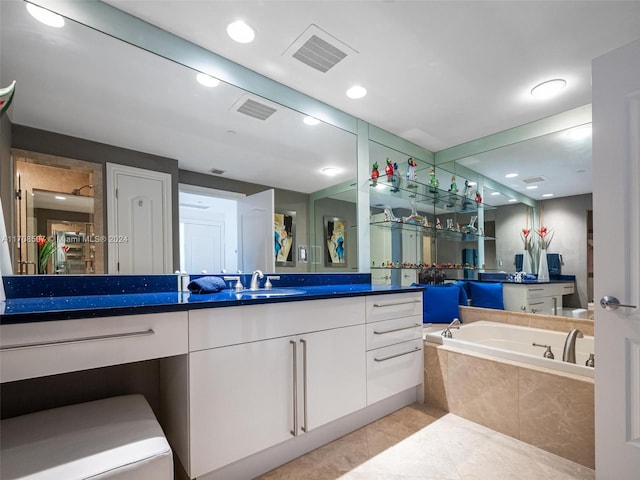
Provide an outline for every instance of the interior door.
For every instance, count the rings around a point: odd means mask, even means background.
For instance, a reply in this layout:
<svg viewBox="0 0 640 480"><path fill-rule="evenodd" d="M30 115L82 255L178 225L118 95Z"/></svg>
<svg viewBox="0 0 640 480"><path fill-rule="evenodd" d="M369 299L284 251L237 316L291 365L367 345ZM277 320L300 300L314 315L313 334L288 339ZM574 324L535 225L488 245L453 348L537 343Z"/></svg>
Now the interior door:
<svg viewBox="0 0 640 480"><path fill-rule="evenodd" d="M225 267L224 263L225 235L225 226L223 222L211 222L209 223L185 220L184 225L183 246L184 244L184 263L182 267L183 271L194 273L205 271L209 273L217 273L222 271Z"/></svg>
<svg viewBox="0 0 640 480"><path fill-rule="evenodd" d="M629 305L610 310L598 307L595 312L595 336L596 474L599 479L636 480L640 477L640 308L640 244L640 39L594 60L593 65L593 131L594 225L594 296L596 302L606 296L616 297L621 304Z"/></svg>
<svg viewBox="0 0 640 480"><path fill-rule="evenodd" d="M108 236L103 240L108 242L109 264L109 273L130 274L156 274L172 272L172 251L171 178L169 174L112 164L107 164L107 192Z"/></svg>
<svg viewBox="0 0 640 480"><path fill-rule="evenodd" d="M274 190L270 189L238 200L238 236L239 250L238 254L239 268L242 272L248 273L258 269L262 271L271 273L275 271L274 226Z"/></svg>

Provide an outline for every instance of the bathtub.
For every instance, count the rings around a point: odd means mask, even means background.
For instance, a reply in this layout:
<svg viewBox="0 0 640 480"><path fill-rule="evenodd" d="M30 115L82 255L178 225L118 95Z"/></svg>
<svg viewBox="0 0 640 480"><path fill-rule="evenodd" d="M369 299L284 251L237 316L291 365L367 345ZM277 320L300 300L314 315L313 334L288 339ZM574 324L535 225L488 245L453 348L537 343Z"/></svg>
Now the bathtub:
<svg viewBox="0 0 640 480"><path fill-rule="evenodd" d="M437 330L429 329L425 331L424 339L429 342L463 349L509 360L565 372L590 378L594 378L594 368L584 366L590 354L594 352L594 336L586 336L576 339L576 364L561 361L567 333L486 321L478 321L461 325L460 329L450 329L454 338L444 338L441 334L447 326ZM548 359L543 357L546 348L532 346L534 342L538 344L550 345L555 359Z"/></svg>

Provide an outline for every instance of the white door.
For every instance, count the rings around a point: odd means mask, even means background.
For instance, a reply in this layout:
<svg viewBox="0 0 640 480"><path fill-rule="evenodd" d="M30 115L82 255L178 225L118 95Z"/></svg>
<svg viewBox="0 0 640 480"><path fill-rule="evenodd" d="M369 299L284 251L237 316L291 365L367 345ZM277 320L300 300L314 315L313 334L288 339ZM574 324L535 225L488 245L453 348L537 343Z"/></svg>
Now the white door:
<svg viewBox="0 0 640 480"><path fill-rule="evenodd" d="M207 223L185 220L183 224L183 237L182 241L184 250L184 262L181 266L182 270L191 273L198 273L204 271L211 273L219 273L225 268L224 261L225 236L224 227L224 223L218 222Z"/></svg>
<svg viewBox="0 0 640 480"><path fill-rule="evenodd" d="M238 200L238 207L239 269L243 272L248 273L256 269L271 273L275 271L274 226L274 190L268 190L252 195Z"/></svg>
<svg viewBox="0 0 640 480"><path fill-rule="evenodd" d="M595 313L595 336L596 474L598 479L633 480L640 478L640 308L640 241L640 40L593 60L593 124L594 232L594 294L596 303L604 296L614 296L623 304L636 305L610 311L597 307Z"/></svg>
<svg viewBox="0 0 640 480"><path fill-rule="evenodd" d="M132 274L153 274L168 273L172 271L172 243L171 178L169 174L112 164L107 164L107 198L108 234L104 240L108 242L109 266L109 273Z"/></svg>

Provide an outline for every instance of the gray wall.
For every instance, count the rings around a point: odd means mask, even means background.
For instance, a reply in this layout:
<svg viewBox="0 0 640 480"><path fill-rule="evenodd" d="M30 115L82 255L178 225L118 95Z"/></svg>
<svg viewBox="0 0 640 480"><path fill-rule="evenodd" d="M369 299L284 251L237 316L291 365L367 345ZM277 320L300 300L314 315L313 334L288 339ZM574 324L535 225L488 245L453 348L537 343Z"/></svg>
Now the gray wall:
<svg viewBox="0 0 640 480"><path fill-rule="evenodd" d="M315 201L315 212L316 218L315 222L316 234L316 239L310 243L318 247L315 251L320 251L320 258L314 260L319 262L314 270L320 272L328 272L332 273L347 272L358 272L357 235L357 217L356 204L349 202L328 198L324 198ZM346 230L345 235L347 268L325 267L324 259L324 255L326 240L324 233L324 217L338 217L346 220ZM310 252L312 261L314 259L313 252Z"/></svg>
<svg viewBox="0 0 640 480"><path fill-rule="evenodd" d="M544 226L554 231L554 235L547 253L560 253L563 259L562 274L576 275L576 294L564 297L565 306L586 308L589 299L587 293L587 213L592 207L592 194L580 195L547 200L541 203L544 207ZM524 226L525 218L525 205L517 205L500 207L496 212L496 254L497 260L503 259L503 270L508 271L515 271L514 254L522 252L523 248L520 232ZM534 251L535 264L537 267L538 251L538 238L536 234L531 232L533 242L536 247Z"/></svg>
<svg viewBox="0 0 640 480"><path fill-rule="evenodd" d="M7 228L7 234L11 234L13 225L12 218L13 204L14 206L12 179L12 168L11 163L10 150L12 135L12 126L6 113L0 117L0 196L2 203L5 224Z"/></svg>

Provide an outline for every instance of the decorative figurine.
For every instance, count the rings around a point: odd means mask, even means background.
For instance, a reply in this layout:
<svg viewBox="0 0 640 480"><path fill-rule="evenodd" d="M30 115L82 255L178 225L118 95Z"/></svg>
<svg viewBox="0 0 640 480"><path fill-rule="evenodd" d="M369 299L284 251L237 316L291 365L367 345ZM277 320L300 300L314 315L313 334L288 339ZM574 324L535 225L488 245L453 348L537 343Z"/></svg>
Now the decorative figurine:
<svg viewBox="0 0 640 480"><path fill-rule="evenodd" d="M465 179L464 187L463 192L462 209L464 210L470 203L468 199L471 194L471 186L469 181Z"/></svg>
<svg viewBox="0 0 640 480"><path fill-rule="evenodd" d="M476 191L475 194L475 199L476 203L481 203L482 201L482 197L479 191Z"/></svg>
<svg viewBox="0 0 640 480"><path fill-rule="evenodd" d="M412 182L416 180L416 172L415 170L417 166L417 162L411 157L407 160L408 164L407 170L405 175L407 180L407 188L417 188L417 185Z"/></svg>
<svg viewBox="0 0 640 480"><path fill-rule="evenodd" d="M378 168L379 168L377 161L376 163L375 161L372 167L371 178L372 182L372 186L376 186L377 184L377 180L379 176L379 172Z"/></svg>
<svg viewBox="0 0 640 480"><path fill-rule="evenodd" d="M474 225L477 219L477 216L472 216L471 215L469 224L461 228L463 234L464 233L476 233L477 229Z"/></svg>
<svg viewBox="0 0 640 480"><path fill-rule="evenodd" d="M385 206L383 210L383 219L385 222L390 221L396 222L400 221L394 214L390 206Z"/></svg>
<svg viewBox="0 0 640 480"><path fill-rule="evenodd" d="M442 229L442 224L441 226L440 219L438 218L436 218L436 222L435 227L437 229Z"/></svg>
<svg viewBox="0 0 640 480"><path fill-rule="evenodd" d="M387 175L387 179L390 183L393 180L394 168L389 158L386 159L385 174Z"/></svg>
<svg viewBox="0 0 640 480"><path fill-rule="evenodd" d="M432 166L429 170L429 191L432 193L437 193L438 188L439 186L439 182L435 174L435 170Z"/></svg>
<svg viewBox="0 0 640 480"><path fill-rule="evenodd" d="M456 202L456 198L458 190L456 179L455 175L452 175L451 180L450 188L448 190L449 194L449 202L446 206L450 208L454 206Z"/></svg>
<svg viewBox="0 0 640 480"><path fill-rule="evenodd" d="M394 162L393 166L392 187L391 192L397 192L399 191L400 179L400 172L398 164Z"/></svg>

